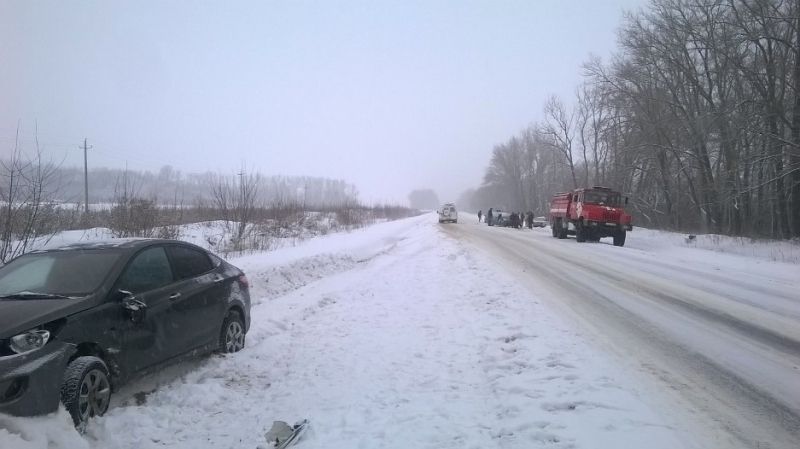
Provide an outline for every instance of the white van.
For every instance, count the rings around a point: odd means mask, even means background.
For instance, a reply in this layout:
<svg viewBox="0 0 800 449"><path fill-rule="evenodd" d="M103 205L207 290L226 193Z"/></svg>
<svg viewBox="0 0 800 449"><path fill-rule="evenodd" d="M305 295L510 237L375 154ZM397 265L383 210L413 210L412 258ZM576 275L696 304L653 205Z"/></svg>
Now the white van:
<svg viewBox="0 0 800 449"><path fill-rule="evenodd" d="M457 223L458 215L456 208L454 203L446 203L442 205L438 212L439 216L439 223L450 222Z"/></svg>

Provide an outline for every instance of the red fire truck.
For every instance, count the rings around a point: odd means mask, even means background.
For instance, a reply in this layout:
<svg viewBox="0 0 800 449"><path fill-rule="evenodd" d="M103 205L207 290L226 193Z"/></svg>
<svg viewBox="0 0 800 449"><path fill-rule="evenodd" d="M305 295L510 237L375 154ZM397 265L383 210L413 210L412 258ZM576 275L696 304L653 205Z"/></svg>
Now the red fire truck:
<svg viewBox="0 0 800 449"><path fill-rule="evenodd" d="M626 231L632 231L631 216L624 211L624 205L628 203L628 198L615 191L605 187L596 187L577 189L572 192L555 194L551 201L549 220L553 237L563 239L570 235L575 235L578 242L597 241L604 237L613 237L613 245L618 246L623 246L626 238Z"/></svg>

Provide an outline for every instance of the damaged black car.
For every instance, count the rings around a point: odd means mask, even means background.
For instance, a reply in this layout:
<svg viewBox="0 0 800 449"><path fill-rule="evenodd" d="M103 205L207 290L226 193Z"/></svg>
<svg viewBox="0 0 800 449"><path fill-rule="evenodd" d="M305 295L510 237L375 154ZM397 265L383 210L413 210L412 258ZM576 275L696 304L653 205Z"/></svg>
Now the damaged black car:
<svg viewBox="0 0 800 449"><path fill-rule="evenodd" d="M22 255L0 268L0 412L21 416L39 415L56 411L60 400L78 426L107 411L112 393L118 387L133 378L185 357L216 351L230 353L242 350L250 323L249 283L241 270L202 248L180 241L148 239L119 239L106 242L81 243Z"/></svg>

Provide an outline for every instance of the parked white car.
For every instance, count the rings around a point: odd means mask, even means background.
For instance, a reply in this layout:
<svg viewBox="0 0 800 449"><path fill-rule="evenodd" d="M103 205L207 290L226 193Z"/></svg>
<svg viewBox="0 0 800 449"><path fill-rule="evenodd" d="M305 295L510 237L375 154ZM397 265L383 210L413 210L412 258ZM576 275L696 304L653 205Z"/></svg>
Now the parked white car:
<svg viewBox="0 0 800 449"><path fill-rule="evenodd" d="M439 217L439 223L450 222L457 223L458 215L456 208L454 203L446 203L442 205L438 211Z"/></svg>
<svg viewBox="0 0 800 449"><path fill-rule="evenodd" d="M539 227L543 228L548 224L547 219L546 217L537 217L535 218L534 218L532 223L532 227Z"/></svg>

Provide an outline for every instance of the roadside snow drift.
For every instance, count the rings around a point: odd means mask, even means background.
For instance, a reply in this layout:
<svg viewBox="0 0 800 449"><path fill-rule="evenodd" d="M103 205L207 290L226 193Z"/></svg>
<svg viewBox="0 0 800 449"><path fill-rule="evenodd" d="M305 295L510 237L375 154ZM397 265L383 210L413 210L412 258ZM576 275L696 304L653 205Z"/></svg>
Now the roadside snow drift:
<svg viewBox="0 0 800 449"><path fill-rule="evenodd" d="M249 274L254 302L252 327L244 351L231 356L214 356L177 366L127 386L120 392L107 415L91 422L83 439L71 428L66 412L32 420L0 416L0 447L5 448L268 448L264 435L274 420L295 421L308 417L312 427L297 448L582 448L679 448L687 440L648 404L648 394L613 363L550 311L536 292L521 287L495 265L444 234L432 214L356 231L312 239L301 246L231 260Z"/></svg>

